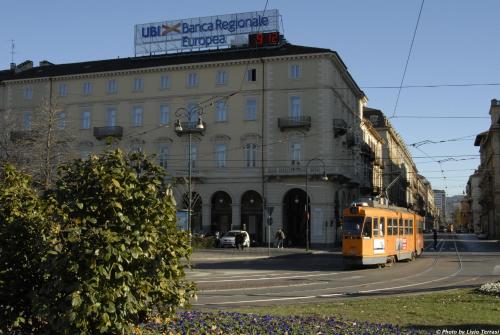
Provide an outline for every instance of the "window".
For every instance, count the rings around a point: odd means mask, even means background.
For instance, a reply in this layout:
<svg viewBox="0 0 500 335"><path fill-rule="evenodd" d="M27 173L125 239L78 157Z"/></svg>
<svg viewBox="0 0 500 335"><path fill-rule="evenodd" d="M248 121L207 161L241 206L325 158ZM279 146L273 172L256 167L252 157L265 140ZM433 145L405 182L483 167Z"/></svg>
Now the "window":
<svg viewBox="0 0 500 335"><path fill-rule="evenodd" d="M362 236L365 237L371 238L372 234L372 218L370 217L366 217L363 227L363 229Z"/></svg>
<svg viewBox="0 0 500 335"><path fill-rule="evenodd" d="M132 118L132 122L134 127L142 126L143 124L143 108L140 106L134 106L133 109Z"/></svg>
<svg viewBox="0 0 500 335"><path fill-rule="evenodd" d="M196 123L198 120L199 115L198 114L199 108L198 103L194 102L192 102L187 105L188 115L188 121L192 123Z"/></svg>
<svg viewBox="0 0 500 335"><path fill-rule="evenodd" d="M162 104L161 106L160 104L160 125L165 125L169 123L170 111L170 106L166 104Z"/></svg>
<svg viewBox="0 0 500 335"><path fill-rule="evenodd" d="M248 82L255 82L256 80L256 69L254 68L252 69L248 69L247 71L246 78Z"/></svg>
<svg viewBox="0 0 500 335"><path fill-rule="evenodd" d="M59 112L57 118L57 128L60 129L65 129L66 127L66 113L64 112Z"/></svg>
<svg viewBox="0 0 500 335"><path fill-rule="evenodd" d="M187 79L187 86L190 87L194 87L198 85L198 77L197 73L189 73Z"/></svg>
<svg viewBox="0 0 500 335"><path fill-rule="evenodd" d="M143 78L135 78L133 82L133 91L136 92L142 92L144 88L144 82Z"/></svg>
<svg viewBox="0 0 500 335"><path fill-rule="evenodd" d="M33 96L33 90L32 86L26 86L23 91L23 96L24 100L32 100Z"/></svg>
<svg viewBox="0 0 500 335"><path fill-rule="evenodd" d="M245 119L246 120L256 120L257 107L257 103L256 99L252 98L246 100Z"/></svg>
<svg viewBox="0 0 500 335"><path fill-rule="evenodd" d="M292 165L300 165L301 155L301 143L296 142L292 142L291 144L290 151L291 149L290 154Z"/></svg>
<svg viewBox="0 0 500 335"><path fill-rule="evenodd" d="M399 219L399 235L403 235L404 233L403 219Z"/></svg>
<svg viewBox="0 0 500 335"><path fill-rule="evenodd" d="M291 96L290 98L289 113L290 117L294 119L299 119L301 115L301 97L299 96Z"/></svg>
<svg viewBox="0 0 500 335"><path fill-rule="evenodd" d="M226 161L227 149L227 145L225 144L216 144L215 149L216 159L217 167L222 168L222 167L226 167Z"/></svg>
<svg viewBox="0 0 500 335"><path fill-rule="evenodd" d="M91 114L90 110L83 110L81 114L81 128L84 129L90 129L91 118Z"/></svg>
<svg viewBox="0 0 500 335"><path fill-rule="evenodd" d="M373 237L378 237L379 235L379 229L378 218L373 218Z"/></svg>
<svg viewBox="0 0 500 335"><path fill-rule="evenodd" d="M188 162L191 161L191 168L195 168L196 167L196 163L198 150L198 144L196 143L192 143L191 146L191 154L189 158L189 146L188 144L186 152L188 153L187 156L188 156L187 158ZM188 169L189 167L189 162L188 164Z"/></svg>
<svg viewBox="0 0 500 335"><path fill-rule="evenodd" d="M292 64L291 66L290 64L290 78L293 79L299 79L301 75L301 70L300 65L296 64Z"/></svg>
<svg viewBox="0 0 500 335"><path fill-rule="evenodd" d="M116 107L108 107L106 112L106 126L112 127L116 126Z"/></svg>
<svg viewBox="0 0 500 335"><path fill-rule="evenodd" d="M216 84L219 85L226 85L227 83L227 78L228 76L226 71L218 71L216 75Z"/></svg>
<svg viewBox="0 0 500 335"><path fill-rule="evenodd" d="M257 146L257 145L253 143L249 143L245 145L244 150L246 167L256 167Z"/></svg>
<svg viewBox="0 0 500 335"><path fill-rule="evenodd" d="M216 113L216 121L218 122L222 122L227 121L227 107L226 100L218 100L215 105Z"/></svg>
<svg viewBox="0 0 500 335"><path fill-rule="evenodd" d="M160 79L160 88L163 89L169 89L171 86L170 76L168 75L162 75Z"/></svg>
<svg viewBox="0 0 500 335"><path fill-rule="evenodd" d="M62 83L58 85L58 93L59 97L66 97L68 93L68 89L67 85L68 84Z"/></svg>
<svg viewBox="0 0 500 335"><path fill-rule="evenodd" d="M167 169L168 151L168 146L166 145L160 145L158 153L158 164L165 169Z"/></svg>
<svg viewBox="0 0 500 335"><path fill-rule="evenodd" d="M92 94L92 83L88 82L85 82L83 85L83 93L86 97L87 96Z"/></svg>
<svg viewBox="0 0 500 335"><path fill-rule="evenodd" d="M23 112L23 129L26 130L31 130L32 124L32 114L30 111L27 111Z"/></svg>
<svg viewBox="0 0 500 335"><path fill-rule="evenodd" d="M409 234L411 234L412 236L413 232L413 220L410 219L409 222L408 230Z"/></svg>
<svg viewBox="0 0 500 335"><path fill-rule="evenodd" d="M108 94L112 94L117 93L117 83L115 79L110 79L112 80L108 80L107 85L107 92Z"/></svg>
<svg viewBox="0 0 500 335"><path fill-rule="evenodd" d="M379 236L382 237L385 235L385 218L381 217L380 219L379 228Z"/></svg>

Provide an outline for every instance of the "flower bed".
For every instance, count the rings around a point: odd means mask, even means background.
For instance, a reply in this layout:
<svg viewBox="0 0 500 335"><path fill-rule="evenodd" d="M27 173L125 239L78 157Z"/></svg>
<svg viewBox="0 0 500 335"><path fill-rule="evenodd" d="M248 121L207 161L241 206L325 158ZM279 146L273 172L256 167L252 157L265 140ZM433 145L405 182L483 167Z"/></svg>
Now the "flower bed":
<svg viewBox="0 0 500 335"><path fill-rule="evenodd" d="M339 320L333 317L325 318L313 316L286 316L288 317L227 312L206 312L191 311L178 313L176 318L163 325L148 323L144 328L152 333L171 334L253 334L314 334L318 335L323 334L421 334L424 332L399 327L389 324L379 324L363 322L351 322Z"/></svg>
<svg viewBox="0 0 500 335"><path fill-rule="evenodd" d="M500 296L500 281L496 281L498 282L487 283L483 284L478 290L479 292L484 294Z"/></svg>

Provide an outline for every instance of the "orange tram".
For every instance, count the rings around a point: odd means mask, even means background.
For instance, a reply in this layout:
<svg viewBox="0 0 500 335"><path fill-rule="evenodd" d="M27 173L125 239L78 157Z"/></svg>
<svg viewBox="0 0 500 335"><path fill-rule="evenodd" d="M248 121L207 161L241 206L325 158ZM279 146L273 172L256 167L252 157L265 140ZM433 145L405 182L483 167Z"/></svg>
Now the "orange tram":
<svg viewBox="0 0 500 335"><path fill-rule="evenodd" d="M405 208L367 203L354 203L351 207L344 210L343 239L342 250L345 266L364 265L377 265L381 266L390 265L397 261L404 260L413 260L423 252L424 244L423 232L424 218Z"/></svg>

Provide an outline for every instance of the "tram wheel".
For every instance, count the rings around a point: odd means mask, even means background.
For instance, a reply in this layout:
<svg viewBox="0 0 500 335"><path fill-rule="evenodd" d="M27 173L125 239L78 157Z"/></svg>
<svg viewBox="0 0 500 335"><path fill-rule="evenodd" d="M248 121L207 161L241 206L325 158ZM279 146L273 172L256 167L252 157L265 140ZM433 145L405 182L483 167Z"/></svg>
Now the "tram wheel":
<svg viewBox="0 0 500 335"><path fill-rule="evenodd" d="M389 256L387 259L386 267L387 265L387 267L391 267L395 262L395 260L394 256Z"/></svg>

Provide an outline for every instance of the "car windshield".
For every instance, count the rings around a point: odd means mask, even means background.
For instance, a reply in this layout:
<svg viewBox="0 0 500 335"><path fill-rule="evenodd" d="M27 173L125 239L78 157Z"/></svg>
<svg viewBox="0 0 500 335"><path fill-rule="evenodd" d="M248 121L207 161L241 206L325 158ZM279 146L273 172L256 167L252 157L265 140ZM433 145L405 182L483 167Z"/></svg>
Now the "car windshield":
<svg viewBox="0 0 500 335"><path fill-rule="evenodd" d="M225 233L224 237L234 237L240 233L236 231L230 231L226 233Z"/></svg>
<svg viewBox="0 0 500 335"><path fill-rule="evenodd" d="M343 231L345 235L360 236L361 234L361 230L363 221L363 217L361 216L348 216L350 217L345 217L344 220Z"/></svg>

